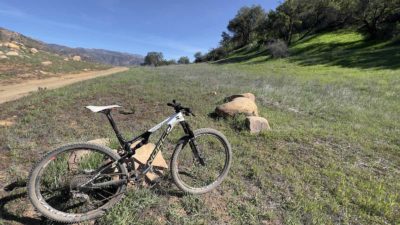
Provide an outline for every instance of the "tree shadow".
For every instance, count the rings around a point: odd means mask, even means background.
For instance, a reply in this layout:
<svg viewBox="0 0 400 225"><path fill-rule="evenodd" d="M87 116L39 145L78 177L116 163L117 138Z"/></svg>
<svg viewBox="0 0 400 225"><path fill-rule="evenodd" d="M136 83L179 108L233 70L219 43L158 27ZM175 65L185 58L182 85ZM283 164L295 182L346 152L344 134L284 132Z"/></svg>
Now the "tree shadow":
<svg viewBox="0 0 400 225"><path fill-rule="evenodd" d="M0 199L0 217L2 220L16 222L23 224L31 224L33 225L38 224L43 224L43 218L39 219L26 216L20 216L15 214L17 213L10 212L6 207L6 205L10 202L25 198L27 197L27 192L25 191L17 194L9 195Z"/></svg>
<svg viewBox="0 0 400 225"><path fill-rule="evenodd" d="M249 54L237 56L232 57L225 59L220 60L215 62L215 64L220 64L237 63L244 62L250 60L250 59L265 55L267 55L267 50L261 50Z"/></svg>
<svg viewBox="0 0 400 225"><path fill-rule="evenodd" d="M321 43L309 45L305 47L293 50L289 59L289 61L297 63L304 66L319 65L341 66L347 68L376 69L390 69L394 70L400 68L400 45L390 43L384 44L378 41L355 41L357 42L339 43Z"/></svg>
<svg viewBox="0 0 400 225"><path fill-rule="evenodd" d="M180 198L186 195L183 191L180 190L173 186L173 182L171 178L167 177L163 177L157 184L152 187L151 188L152 191L158 195L163 196L174 196Z"/></svg>
<svg viewBox="0 0 400 225"><path fill-rule="evenodd" d="M8 210L6 206L7 204L18 200L27 199L27 192L28 191L24 190L23 191L16 194L11 194L4 197L0 199L0 219L5 220L3 221L15 222L23 224L35 225L46 224L63 224L61 223L49 220L46 218L42 216L40 218L36 218L27 216L22 216ZM5 186L4 189L6 192L10 192L18 188L22 188L26 189L26 181L16 181Z"/></svg>

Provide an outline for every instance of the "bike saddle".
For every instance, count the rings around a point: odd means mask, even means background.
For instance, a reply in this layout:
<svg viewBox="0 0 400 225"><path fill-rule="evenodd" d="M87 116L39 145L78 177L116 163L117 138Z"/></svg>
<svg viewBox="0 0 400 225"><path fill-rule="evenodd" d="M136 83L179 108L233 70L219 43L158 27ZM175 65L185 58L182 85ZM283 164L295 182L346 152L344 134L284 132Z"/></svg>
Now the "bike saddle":
<svg viewBox="0 0 400 225"><path fill-rule="evenodd" d="M92 111L93 112L98 113L96 112L101 112L108 109L117 108L122 106L116 105L109 105L107 106L88 106L84 107Z"/></svg>

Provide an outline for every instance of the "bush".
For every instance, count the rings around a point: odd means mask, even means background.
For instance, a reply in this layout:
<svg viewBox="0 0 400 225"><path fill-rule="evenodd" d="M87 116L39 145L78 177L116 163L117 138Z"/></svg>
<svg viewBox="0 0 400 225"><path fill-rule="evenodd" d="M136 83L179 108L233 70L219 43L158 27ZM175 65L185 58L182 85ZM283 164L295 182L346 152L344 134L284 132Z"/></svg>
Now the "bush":
<svg viewBox="0 0 400 225"><path fill-rule="evenodd" d="M246 115L245 115L241 113L239 114L237 114L230 119L230 124L233 129L238 131L242 131L247 129L246 120Z"/></svg>
<svg viewBox="0 0 400 225"><path fill-rule="evenodd" d="M269 52L273 58L283 58L288 56L289 54L287 44L283 41L279 39L272 42L267 45L267 48Z"/></svg>

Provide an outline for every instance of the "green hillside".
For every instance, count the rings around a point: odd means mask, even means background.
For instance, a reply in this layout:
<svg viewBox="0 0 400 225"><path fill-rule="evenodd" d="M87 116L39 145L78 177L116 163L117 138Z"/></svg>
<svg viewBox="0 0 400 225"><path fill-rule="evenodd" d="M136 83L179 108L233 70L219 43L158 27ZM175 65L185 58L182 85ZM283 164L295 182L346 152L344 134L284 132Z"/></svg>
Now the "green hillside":
<svg viewBox="0 0 400 225"><path fill-rule="evenodd" d="M92 114L82 107L86 105L119 104L138 112L132 116L116 115L116 120L126 134L138 133L150 127L172 113L165 103L176 99L192 107L197 117L188 119L194 128L212 127L224 132L232 145L234 155L232 168L227 178L218 189L208 194L196 196L184 195L177 190L168 177L158 186L151 189L132 188L121 203L97 222L101 224L400 224L400 218L400 75L400 46L389 42L368 42L356 33L342 31L314 36L293 45L290 50L291 56L284 59L271 59L262 48L243 48L234 52L226 59L213 64L199 64L133 68L127 72L83 82L55 90L37 92L16 102L6 103L0 106L1 111L0 120L10 119L16 121L13 126L0 128L0 158L4 159L0 169L7 172L0 175L1 181L8 184L18 179L24 180L31 166L43 153L68 142L92 139L107 136L112 137L111 130L102 115ZM236 130L242 124L241 117L230 120L216 120L208 116L226 96L250 91L255 94L261 115L269 120L272 130L256 135ZM1 200L3 223L41 223L42 218L36 217L29 205L20 203L26 201L24 187L7 193L1 193L8 201ZM169 159L176 141L182 133L174 132L162 154Z"/></svg>
<svg viewBox="0 0 400 225"><path fill-rule="evenodd" d="M316 65L337 66L347 68L360 68L367 69L371 68L380 69L396 69L400 68L400 43L393 41L373 41L365 40L364 36L353 31L340 30L340 31L314 35L304 40L294 43L289 49L289 61L299 65L307 66L312 65ZM247 46L234 51L224 59L215 62L221 64L226 63L239 62L243 64L254 64L261 63L272 59L267 49L256 45L255 47Z"/></svg>

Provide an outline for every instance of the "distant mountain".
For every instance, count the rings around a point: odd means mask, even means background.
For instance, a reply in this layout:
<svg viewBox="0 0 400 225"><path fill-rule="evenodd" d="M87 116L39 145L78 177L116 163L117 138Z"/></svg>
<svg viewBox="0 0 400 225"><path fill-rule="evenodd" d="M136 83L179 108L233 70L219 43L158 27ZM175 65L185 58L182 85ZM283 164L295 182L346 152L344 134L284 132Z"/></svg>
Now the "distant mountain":
<svg viewBox="0 0 400 225"><path fill-rule="evenodd" d="M64 46L55 44L48 44L44 42L33 39L23 35L17 32L11 31L0 27L0 42L7 42L14 41L22 44L28 47L35 48L44 51L70 57L78 55L84 60L86 61L119 66L123 66L138 65L144 62L144 57L140 55L135 54L123 53L119 52L100 49L74 48Z"/></svg>

